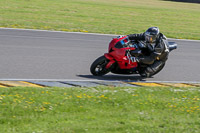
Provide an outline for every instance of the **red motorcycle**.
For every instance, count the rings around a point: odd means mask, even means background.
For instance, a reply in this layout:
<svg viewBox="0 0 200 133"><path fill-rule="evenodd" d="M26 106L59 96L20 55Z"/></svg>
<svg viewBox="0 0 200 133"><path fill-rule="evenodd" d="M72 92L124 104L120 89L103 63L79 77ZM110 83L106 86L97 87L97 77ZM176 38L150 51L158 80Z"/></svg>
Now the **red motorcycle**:
<svg viewBox="0 0 200 133"><path fill-rule="evenodd" d="M140 74L140 70L141 72L146 67L149 65L142 65L137 62L135 57L136 57L142 54L145 55L147 55L147 53L146 53L140 49L140 45L144 45L140 42L130 41L127 36L120 36L116 38L113 38L109 45L108 53L106 53L102 56L96 59L92 64L90 68L91 73L95 76L102 76L110 72L117 74ZM173 42L168 42L168 46L170 51L177 48L177 44ZM156 74L160 71L161 71L165 64L163 64L157 72L150 76L152 76Z"/></svg>

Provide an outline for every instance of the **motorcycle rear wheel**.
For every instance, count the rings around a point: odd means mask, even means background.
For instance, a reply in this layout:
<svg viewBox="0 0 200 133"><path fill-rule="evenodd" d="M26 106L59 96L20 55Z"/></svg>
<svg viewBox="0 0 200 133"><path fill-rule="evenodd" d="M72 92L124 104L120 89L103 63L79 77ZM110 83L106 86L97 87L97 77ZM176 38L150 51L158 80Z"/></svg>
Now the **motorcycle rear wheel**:
<svg viewBox="0 0 200 133"><path fill-rule="evenodd" d="M147 74L144 75L144 69L145 69L147 68L143 68L142 72L140 69L139 73L141 77L148 78L153 76L160 72L164 67L165 65L165 63L161 65L157 71L149 75Z"/></svg>
<svg viewBox="0 0 200 133"><path fill-rule="evenodd" d="M90 68L90 72L95 76L102 76L108 73L109 71L110 70L106 69L106 66L109 61L105 56L100 56L102 57L97 58L92 64Z"/></svg>

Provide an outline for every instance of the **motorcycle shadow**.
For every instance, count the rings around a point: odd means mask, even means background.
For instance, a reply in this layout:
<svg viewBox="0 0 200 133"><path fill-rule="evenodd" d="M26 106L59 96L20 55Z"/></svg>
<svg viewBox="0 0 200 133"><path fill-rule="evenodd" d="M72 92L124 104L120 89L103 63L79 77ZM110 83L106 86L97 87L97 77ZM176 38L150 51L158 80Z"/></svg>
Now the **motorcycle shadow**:
<svg viewBox="0 0 200 133"><path fill-rule="evenodd" d="M126 81L146 81L145 78L144 78L140 76L136 76L130 75L132 76L122 75L108 75L100 76L86 75L76 75L79 77L91 79L106 80L111 80Z"/></svg>

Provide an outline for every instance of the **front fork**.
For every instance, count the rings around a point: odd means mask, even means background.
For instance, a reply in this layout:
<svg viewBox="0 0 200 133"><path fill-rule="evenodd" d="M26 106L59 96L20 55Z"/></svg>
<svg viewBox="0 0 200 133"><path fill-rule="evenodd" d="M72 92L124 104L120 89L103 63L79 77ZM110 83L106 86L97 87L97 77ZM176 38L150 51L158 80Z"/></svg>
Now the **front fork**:
<svg viewBox="0 0 200 133"><path fill-rule="evenodd" d="M104 55L109 61L106 66L106 69L110 69L112 65L116 62L112 56L108 53L105 53Z"/></svg>

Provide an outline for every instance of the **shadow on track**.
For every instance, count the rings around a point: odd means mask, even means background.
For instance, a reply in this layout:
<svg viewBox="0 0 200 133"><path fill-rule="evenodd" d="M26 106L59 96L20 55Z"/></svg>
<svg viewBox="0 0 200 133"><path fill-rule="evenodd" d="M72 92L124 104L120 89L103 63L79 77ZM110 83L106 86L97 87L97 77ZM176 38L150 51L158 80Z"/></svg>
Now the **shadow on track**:
<svg viewBox="0 0 200 133"><path fill-rule="evenodd" d="M127 76L119 75L108 75L100 76L86 75L76 75L79 77L91 79L106 80L111 80L126 81L146 81L144 77L143 79L141 76L132 76L134 75L129 76L125 75Z"/></svg>

